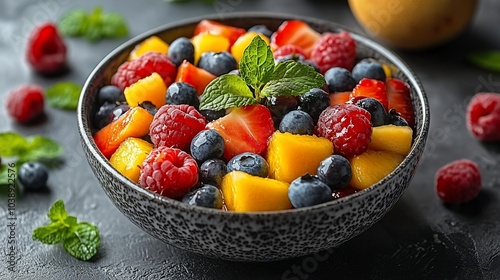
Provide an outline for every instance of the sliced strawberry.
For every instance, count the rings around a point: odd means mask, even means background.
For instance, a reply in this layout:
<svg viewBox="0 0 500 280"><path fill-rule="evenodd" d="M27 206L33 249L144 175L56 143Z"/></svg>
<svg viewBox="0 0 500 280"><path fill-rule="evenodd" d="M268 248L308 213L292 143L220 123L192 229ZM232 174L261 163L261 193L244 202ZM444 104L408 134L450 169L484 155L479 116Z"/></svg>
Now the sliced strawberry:
<svg viewBox="0 0 500 280"><path fill-rule="evenodd" d="M179 67L177 71L177 75L175 81L178 82L185 82L193 86L197 90L198 96L202 94L205 88L212 80L217 77L203 69L197 67L185 60Z"/></svg>
<svg viewBox="0 0 500 280"><path fill-rule="evenodd" d="M299 20L290 20L282 23L278 29L271 37L271 47L275 50L282 46L289 44L295 45L303 49L308 58L315 43L320 37L320 33L317 32L310 27L304 22Z"/></svg>
<svg viewBox="0 0 500 280"><path fill-rule="evenodd" d="M351 94L351 98L359 96L370 97L378 100L388 110L388 99L386 91L386 87L384 82L373 79L363 78L356 86L353 90Z"/></svg>
<svg viewBox="0 0 500 280"><path fill-rule="evenodd" d="M344 104L350 100L350 98L351 92L349 91L345 92L339 92L331 93L329 94L330 102L330 106L336 105L339 104Z"/></svg>
<svg viewBox="0 0 500 280"><path fill-rule="evenodd" d="M415 116L411 101L410 94L410 90L409 85L402 81L398 79L394 78L390 78L386 80L387 95L389 110L394 109L407 121L410 127L413 127L415 122Z"/></svg>
<svg viewBox="0 0 500 280"><path fill-rule="evenodd" d="M266 149L268 140L274 131L273 121L269 110L264 105L248 105L243 107L234 109L227 115L208 124L207 127L218 131L225 141L224 159L229 160L236 155L245 152L251 152L259 154L263 154Z"/></svg>
<svg viewBox="0 0 500 280"><path fill-rule="evenodd" d="M222 24L214 21L208 20L201 20L197 25L195 29L194 34L195 35L206 32L216 35L221 35L225 37L229 40L231 47L235 41L242 35L247 31L244 29L235 27Z"/></svg>

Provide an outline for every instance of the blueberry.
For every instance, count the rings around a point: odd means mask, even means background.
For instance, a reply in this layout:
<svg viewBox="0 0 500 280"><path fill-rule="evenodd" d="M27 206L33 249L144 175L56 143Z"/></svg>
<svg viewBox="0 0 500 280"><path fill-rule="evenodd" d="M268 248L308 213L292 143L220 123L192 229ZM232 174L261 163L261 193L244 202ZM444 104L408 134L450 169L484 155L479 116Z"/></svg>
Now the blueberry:
<svg viewBox="0 0 500 280"><path fill-rule="evenodd" d="M148 101L145 101L137 105L139 106L146 110L152 115L154 116L157 113L158 109L156 107L152 102Z"/></svg>
<svg viewBox="0 0 500 280"><path fill-rule="evenodd" d="M199 168L200 179L203 183L207 184L211 184L220 187L222 182L223 177L227 174L227 167L225 163L220 159L209 159L203 162Z"/></svg>
<svg viewBox="0 0 500 280"><path fill-rule="evenodd" d="M275 129L278 129L281 121L284 116L291 111L296 110L298 107L299 102L297 97L291 96L273 96L265 99L265 105L269 108L274 123Z"/></svg>
<svg viewBox="0 0 500 280"><path fill-rule="evenodd" d="M231 70L228 74L233 74L234 75L241 76L240 73L239 69L235 69Z"/></svg>
<svg viewBox="0 0 500 280"><path fill-rule="evenodd" d="M208 122L210 122L225 116L226 114L225 108L221 110L216 111L212 110L200 110L199 112L205 117Z"/></svg>
<svg viewBox="0 0 500 280"><path fill-rule="evenodd" d="M279 125L279 129L282 133L287 132L294 134L309 135L313 135L314 129L314 124L313 120L310 115L303 111L298 110L294 110L285 115Z"/></svg>
<svg viewBox="0 0 500 280"><path fill-rule="evenodd" d="M210 208L218 209L222 209L222 194L220 190L216 187L208 184L205 184L200 187L195 188L190 191L183 197L182 202L189 205Z"/></svg>
<svg viewBox="0 0 500 280"><path fill-rule="evenodd" d="M213 158L218 158L222 156L225 147L224 140L220 134L215 130L209 129L211 130L204 130L195 135L191 142L190 149L192 157L199 162L202 162L208 159Z"/></svg>
<svg viewBox="0 0 500 280"><path fill-rule="evenodd" d="M386 124L387 120L387 113L384 106L377 100L373 98L364 98L355 102L355 105L368 111L371 115L371 119L372 125L373 127L380 126Z"/></svg>
<svg viewBox="0 0 500 280"><path fill-rule="evenodd" d="M114 103L120 103L125 102L125 97L123 91L117 87L112 85L106 85L100 89L97 95L97 106L102 106L105 102Z"/></svg>
<svg viewBox="0 0 500 280"><path fill-rule="evenodd" d="M324 75L325 80L328 86L328 88L331 93L338 92L351 91L356 85L356 80L352 76L350 71L344 68L338 67L333 67L326 71Z"/></svg>
<svg viewBox="0 0 500 280"><path fill-rule="evenodd" d="M352 177L352 173L350 163L347 159L342 156L338 155L332 155L323 160L320 164L318 168L318 178L323 182L329 186L333 191L341 189L348 185Z"/></svg>
<svg viewBox="0 0 500 280"><path fill-rule="evenodd" d="M329 186L324 183L316 176L307 174L303 176L298 178L291 182L288 191L288 195L291 203L295 208L299 208L311 206L327 202L332 200L332 191Z"/></svg>
<svg viewBox="0 0 500 280"><path fill-rule="evenodd" d="M130 109L130 107L129 106L125 104L121 104L114 108L114 109L109 116L110 122L116 121L117 119Z"/></svg>
<svg viewBox="0 0 500 280"><path fill-rule="evenodd" d="M44 188L48 179L48 172L45 166L40 163L36 162L26 162L20 166L18 174L18 178L21 184L28 190L38 190Z"/></svg>
<svg viewBox="0 0 500 280"><path fill-rule="evenodd" d="M111 120L110 117L114 110L118 105L114 103L105 102L104 104L99 107L99 109L94 116L94 124L97 129L100 129L109 124Z"/></svg>
<svg viewBox="0 0 500 280"><path fill-rule="evenodd" d="M166 94L166 103L169 104L179 105L184 104L190 105L196 108L199 108L199 103L198 94L195 88L188 83L180 82L173 82L168 88Z"/></svg>
<svg viewBox="0 0 500 280"><path fill-rule="evenodd" d="M234 57L228 52L219 52L218 53L212 52L204 52L201 56L198 62L198 67L203 69L207 71L216 76L220 76L228 73L233 70L238 68L237 63Z"/></svg>
<svg viewBox="0 0 500 280"><path fill-rule="evenodd" d="M257 154L249 152L245 152L235 156L228 162L227 167L228 172L235 171L240 171L245 172L251 175L262 177L267 177L269 172L269 166L265 159L261 156Z"/></svg>
<svg viewBox="0 0 500 280"><path fill-rule="evenodd" d="M295 54L290 54L279 58L275 60L275 64L279 64L278 63L291 60L297 62L313 67L317 72L320 72L319 68L315 63L310 60L305 59L302 55L293 53Z"/></svg>
<svg viewBox="0 0 500 280"><path fill-rule="evenodd" d="M323 110L330 106L330 100L328 94L323 90L318 88L314 88L300 96L300 105L298 109L303 111L309 114L312 118L315 123L316 123L320 115Z"/></svg>
<svg viewBox="0 0 500 280"><path fill-rule="evenodd" d="M363 59L355 65L352 71L352 75L354 79L358 82L363 78L367 78L379 80L385 82L386 78L385 72L381 64L375 60L371 59Z"/></svg>
<svg viewBox="0 0 500 280"><path fill-rule="evenodd" d="M248 30L248 32L252 32L260 33L269 38L271 37L273 32L266 27L268 26L262 25L257 25L250 27Z"/></svg>
<svg viewBox="0 0 500 280"><path fill-rule="evenodd" d="M178 67L185 59L192 64L194 64L194 46L188 38L184 37L180 37L173 41L170 45L168 51L168 56L172 63L173 63Z"/></svg>
<svg viewBox="0 0 500 280"><path fill-rule="evenodd" d="M397 113L395 109L391 109L388 114L387 123L385 124L392 124L398 126L409 126L408 122L398 113Z"/></svg>

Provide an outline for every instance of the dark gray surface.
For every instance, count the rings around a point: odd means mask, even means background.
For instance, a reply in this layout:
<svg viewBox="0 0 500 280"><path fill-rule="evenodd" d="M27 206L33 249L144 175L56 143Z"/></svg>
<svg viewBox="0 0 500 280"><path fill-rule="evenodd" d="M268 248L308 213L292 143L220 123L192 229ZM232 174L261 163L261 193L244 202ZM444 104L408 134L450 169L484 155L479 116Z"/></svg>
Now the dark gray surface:
<svg viewBox="0 0 500 280"><path fill-rule="evenodd" d="M500 3L494 0L483 0L469 30L451 43L435 50L418 53L398 52L418 74L427 92L431 106L432 122L426 153L410 187L392 211L380 222L363 234L340 246L317 255L270 263L234 263L200 257L161 243L140 230L126 219L109 201L93 176L80 148L74 112L62 111L46 107L47 121L39 125L27 127L16 124L8 118L4 109L5 97L10 90L24 83L36 83L46 87L58 81L69 80L82 83L93 68L105 55L127 39L109 40L93 44L80 39L67 39L71 72L64 77L47 79L32 73L24 60L25 40L33 25L42 21L57 19L65 11L78 7L89 9L100 2L105 10L118 11L126 16L133 36L157 26L178 20L201 15L233 11L269 11L305 15L331 20L359 29L345 1L309 1L301 0L258 1L218 0L219 8L194 1L187 4L170 4L160 0L132 1L23 0L25 1L0 1L0 131L14 130L24 135L43 134L57 140L64 145L65 166L50 173L49 191L42 193L27 193L18 197L16 212L18 218L16 231L17 255L16 274L6 271L6 256L1 257L0 279L296 279L498 279L500 275L500 180L498 169L500 158L499 144L484 145L469 135L465 127L465 106L473 93L479 91L500 91L500 75L475 68L465 62L464 57L468 51L475 49L500 48L500 35L498 14ZM102 245L97 254L89 263L71 258L60 246L48 246L31 240L32 229L47 222L45 214L53 202L63 198L70 213L98 225L101 231ZM434 193L434 173L443 164L458 158L469 158L477 161L481 166L484 182L482 192L474 202L458 207L445 207ZM6 197L2 196L0 202L0 217L2 228L6 225ZM3 254L7 252L7 237L3 228L0 242Z"/></svg>

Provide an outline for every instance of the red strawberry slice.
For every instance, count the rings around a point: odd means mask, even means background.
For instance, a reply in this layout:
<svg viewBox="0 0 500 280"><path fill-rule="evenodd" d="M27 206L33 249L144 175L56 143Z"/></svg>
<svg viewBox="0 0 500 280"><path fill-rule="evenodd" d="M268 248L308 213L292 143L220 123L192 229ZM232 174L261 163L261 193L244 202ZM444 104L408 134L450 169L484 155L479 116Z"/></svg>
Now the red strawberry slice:
<svg viewBox="0 0 500 280"><path fill-rule="evenodd" d="M248 105L240 108L233 109L229 114L208 124L207 127L218 131L225 140L225 144L224 159L229 160L236 155L245 152L251 152L259 154L263 154L266 149L268 140L274 131L274 127L270 111L264 105Z"/></svg>
<svg viewBox="0 0 500 280"><path fill-rule="evenodd" d="M385 83L374 79L363 78L356 86L353 90L350 97L353 98L359 96L370 97L378 100L387 110L388 108L388 100Z"/></svg>
<svg viewBox="0 0 500 280"><path fill-rule="evenodd" d="M278 29L271 37L271 46L273 50L275 50L282 46L289 44L295 45L303 49L304 53L309 56L315 43L320 37L321 35L310 27L304 22L299 20L290 20L282 23Z"/></svg>
<svg viewBox="0 0 500 280"><path fill-rule="evenodd" d="M410 94L410 90L409 85L402 81L398 79L394 78L390 78L386 80L387 97L388 99L389 110L394 108L408 123L410 127L413 127L415 122L415 116L411 101Z"/></svg>
<svg viewBox="0 0 500 280"><path fill-rule="evenodd" d="M211 34L218 35L225 37L229 40L231 46L242 34L247 33L245 29L235 27L222 24L214 21L208 20L201 20L197 25L195 29L194 35L207 32Z"/></svg>
<svg viewBox="0 0 500 280"><path fill-rule="evenodd" d="M339 104L344 104L350 100L350 98L351 92L349 91L345 92L339 92L331 93L329 94L330 102L330 106L336 105Z"/></svg>

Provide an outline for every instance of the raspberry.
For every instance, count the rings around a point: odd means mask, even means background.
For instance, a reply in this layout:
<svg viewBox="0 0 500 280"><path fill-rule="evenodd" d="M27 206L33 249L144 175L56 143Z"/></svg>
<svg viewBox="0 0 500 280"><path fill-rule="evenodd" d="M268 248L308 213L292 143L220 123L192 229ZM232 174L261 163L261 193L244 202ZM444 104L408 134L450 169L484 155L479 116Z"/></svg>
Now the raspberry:
<svg viewBox="0 0 500 280"><path fill-rule="evenodd" d="M44 104L43 89L38 86L32 85L26 85L12 91L7 98L6 106L9 114L17 121L21 123L26 123L31 121L42 114L44 110Z"/></svg>
<svg viewBox="0 0 500 280"><path fill-rule="evenodd" d="M182 198L198 181L198 166L196 162L190 155L183 151L175 148L165 147L159 147L152 150L143 162L141 168L139 180L139 184L144 188L164 196L171 198Z"/></svg>
<svg viewBox="0 0 500 280"><path fill-rule="evenodd" d="M329 139L334 145L334 152L342 155L346 157L349 157L361 154L367 151L371 138L372 130L369 112L357 106L350 104L340 104L326 108L320 115L316 130L316 135Z"/></svg>
<svg viewBox="0 0 500 280"><path fill-rule="evenodd" d="M30 35L27 46L27 60L36 71L45 74L52 74L64 70L66 67L66 47L62 39L58 33L56 26L51 23L46 23L36 28Z"/></svg>
<svg viewBox="0 0 500 280"><path fill-rule="evenodd" d="M305 58L307 58L307 56L302 48L295 45L289 44L288 44L280 47L273 52L273 55L274 59L278 59L284 57L288 55L300 55Z"/></svg>
<svg viewBox="0 0 500 280"><path fill-rule="evenodd" d="M313 61L319 68L321 73L323 74L332 67L340 67L348 69L352 69L356 55L356 44L352 37L346 32L344 31L339 33L331 33L325 32L314 45L309 59Z"/></svg>
<svg viewBox="0 0 500 280"><path fill-rule="evenodd" d="M483 141L500 141L500 94L496 93L478 93L470 100L467 110L467 126L469 130L474 136Z"/></svg>
<svg viewBox="0 0 500 280"><path fill-rule="evenodd" d="M151 140L155 147L165 146L178 148L184 150L188 150L191 142L195 135L202 130L205 129L206 121L204 117L192 106L186 105L164 105L157 112L150 126L150 134Z"/></svg>
<svg viewBox="0 0 500 280"><path fill-rule="evenodd" d="M167 88L176 78L176 67L170 60L167 55L155 52L150 52L143 55L138 58L128 62L124 62L118 69L111 79L111 83L123 90L130 85L143 78L150 76L153 72L157 72L163 79Z"/></svg>
<svg viewBox="0 0 500 280"><path fill-rule="evenodd" d="M477 164L467 159L460 159L452 162L440 168L436 174L436 190L439 197L444 203L462 203L467 202L473 199L478 195L481 185L481 175Z"/></svg>

